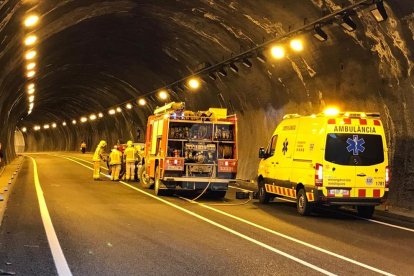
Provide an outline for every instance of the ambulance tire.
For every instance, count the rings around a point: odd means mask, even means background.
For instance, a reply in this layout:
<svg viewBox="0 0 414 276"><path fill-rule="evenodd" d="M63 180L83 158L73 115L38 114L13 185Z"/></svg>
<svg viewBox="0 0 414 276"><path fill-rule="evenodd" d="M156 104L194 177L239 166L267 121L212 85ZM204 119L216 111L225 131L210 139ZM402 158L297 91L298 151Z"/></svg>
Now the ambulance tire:
<svg viewBox="0 0 414 276"><path fill-rule="evenodd" d="M162 180L160 180L160 175L158 167L156 167L155 170L155 174L154 191L156 196L171 196L173 192L172 190L164 189L160 189L160 185L162 184Z"/></svg>
<svg viewBox="0 0 414 276"><path fill-rule="evenodd" d="M150 189L153 184L150 178L148 177L146 177L145 166L141 166L139 172L138 172L140 183L143 188Z"/></svg>
<svg viewBox="0 0 414 276"><path fill-rule="evenodd" d="M312 204L308 202L305 191L304 189L300 189L297 195L297 210L300 215L305 216L309 215L312 212L313 206Z"/></svg>
<svg viewBox="0 0 414 276"><path fill-rule="evenodd" d="M357 211L359 216L367 219L373 218L372 217L375 210L375 206L357 206Z"/></svg>
<svg viewBox="0 0 414 276"><path fill-rule="evenodd" d="M268 204L271 199L272 198L270 194L266 191L264 183L262 179L259 183L258 192L258 198L260 203L263 204Z"/></svg>

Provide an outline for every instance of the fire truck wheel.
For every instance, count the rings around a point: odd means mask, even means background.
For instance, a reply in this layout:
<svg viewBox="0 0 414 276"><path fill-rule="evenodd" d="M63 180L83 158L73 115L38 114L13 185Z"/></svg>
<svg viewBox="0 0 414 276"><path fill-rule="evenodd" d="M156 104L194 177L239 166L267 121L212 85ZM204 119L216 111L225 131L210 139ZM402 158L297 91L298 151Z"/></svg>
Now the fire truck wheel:
<svg viewBox="0 0 414 276"><path fill-rule="evenodd" d="M312 210L312 204L308 202L305 191L304 189L300 189L297 195L297 210L300 215L306 216L310 214Z"/></svg>
<svg viewBox="0 0 414 276"><path fill-rule="evenodd" d="M268 204L271 198L270 194L266 192L265 186L263 181L260 181L259 183L258 196L259 202L262 204Z"/></svg>
<svg viewBox="0 0 414 276"><path fill-rule="evenodd" d="M140 184L141 184L143 188L147 188L147 189L151 187L153 183L149 177L146 172L145 166L144 165L139 168L138 176L139 174Z"/></svg>
<svg viewBox="0 0 414 276"><path fill-rule="evenodd" d="M155 195L160 196L165 196L172 195L172 191L167 189L160 189L160 185L162 184L162 180L160 180L160 176L158 167L156 167L155 170L155 180L154 187Z"/></svg>
<svg viewBox="0 0 414 276"><path fill-rule="evenodd" d="M364 218L368 219L372 218L375 208L375 206L357 206L357 209L358 215Z"/></svg>

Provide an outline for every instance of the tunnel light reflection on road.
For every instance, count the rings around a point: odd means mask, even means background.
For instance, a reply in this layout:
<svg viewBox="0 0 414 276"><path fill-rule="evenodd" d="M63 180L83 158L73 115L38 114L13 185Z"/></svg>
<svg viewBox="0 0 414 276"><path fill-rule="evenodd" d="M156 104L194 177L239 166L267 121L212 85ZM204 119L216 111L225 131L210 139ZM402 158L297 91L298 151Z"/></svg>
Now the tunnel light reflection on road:
<svg viewBox="0 0 414 276"><path fill-rule="evenodd" d="M37 36L35 35L30 35L26 37L24 41L24 43L27 47L28 46L35 44L37 40Z"/></svg>
<svg viewBox="0 0 414 276"><path fill-rule="evenodd" d="M26 60L30 60L34 58L37 54L37 52L33 50L29 50L31 51L26 52L25 57Z"/></svg>
<svg viewBox="0 0 414 276"><path fill-rule="evenodd" d="M30 15L26 17L24 21L24 25L27 27L31 27L36 25L37 24L39 20L39 16L32 14L34 15Z"/></svg>

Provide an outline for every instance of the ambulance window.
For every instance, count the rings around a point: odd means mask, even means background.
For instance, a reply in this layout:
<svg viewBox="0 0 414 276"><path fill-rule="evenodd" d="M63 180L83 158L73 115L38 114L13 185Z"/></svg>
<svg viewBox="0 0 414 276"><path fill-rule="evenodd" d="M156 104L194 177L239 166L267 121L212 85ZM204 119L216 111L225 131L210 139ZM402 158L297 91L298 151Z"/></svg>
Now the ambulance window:
<svg viewBox="0 0 414 276"><path fill-rule="evenodd" d="M325 159L326 161L341 165L366 166L378 164L384 162L384 153L382 141L382 137L379 135L362 134L348 133L347 134L343 133L338 134L336 133L332 133L327 135L325 155Z"/></svg>
<svg viewBox="0 0 414 276"><path fill-rule="evenodd" d="M276 135L272 137L271 141L269 146L268 153L269 156L273 156L275 152L277 140L278 136Z"/></svg>

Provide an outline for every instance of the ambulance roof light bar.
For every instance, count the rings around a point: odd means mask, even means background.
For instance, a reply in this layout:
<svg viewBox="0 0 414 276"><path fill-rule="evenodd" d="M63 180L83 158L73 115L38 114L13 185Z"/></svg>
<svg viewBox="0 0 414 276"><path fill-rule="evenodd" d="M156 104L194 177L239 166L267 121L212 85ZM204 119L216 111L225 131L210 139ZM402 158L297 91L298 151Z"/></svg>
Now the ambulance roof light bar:
<svg viewBox="0 0 414 276"><path fill-rule="evenodd" d="M301 115L297 114L287 114L283 116L283 119L287 119L296 118L303 117Z"/></svg>

